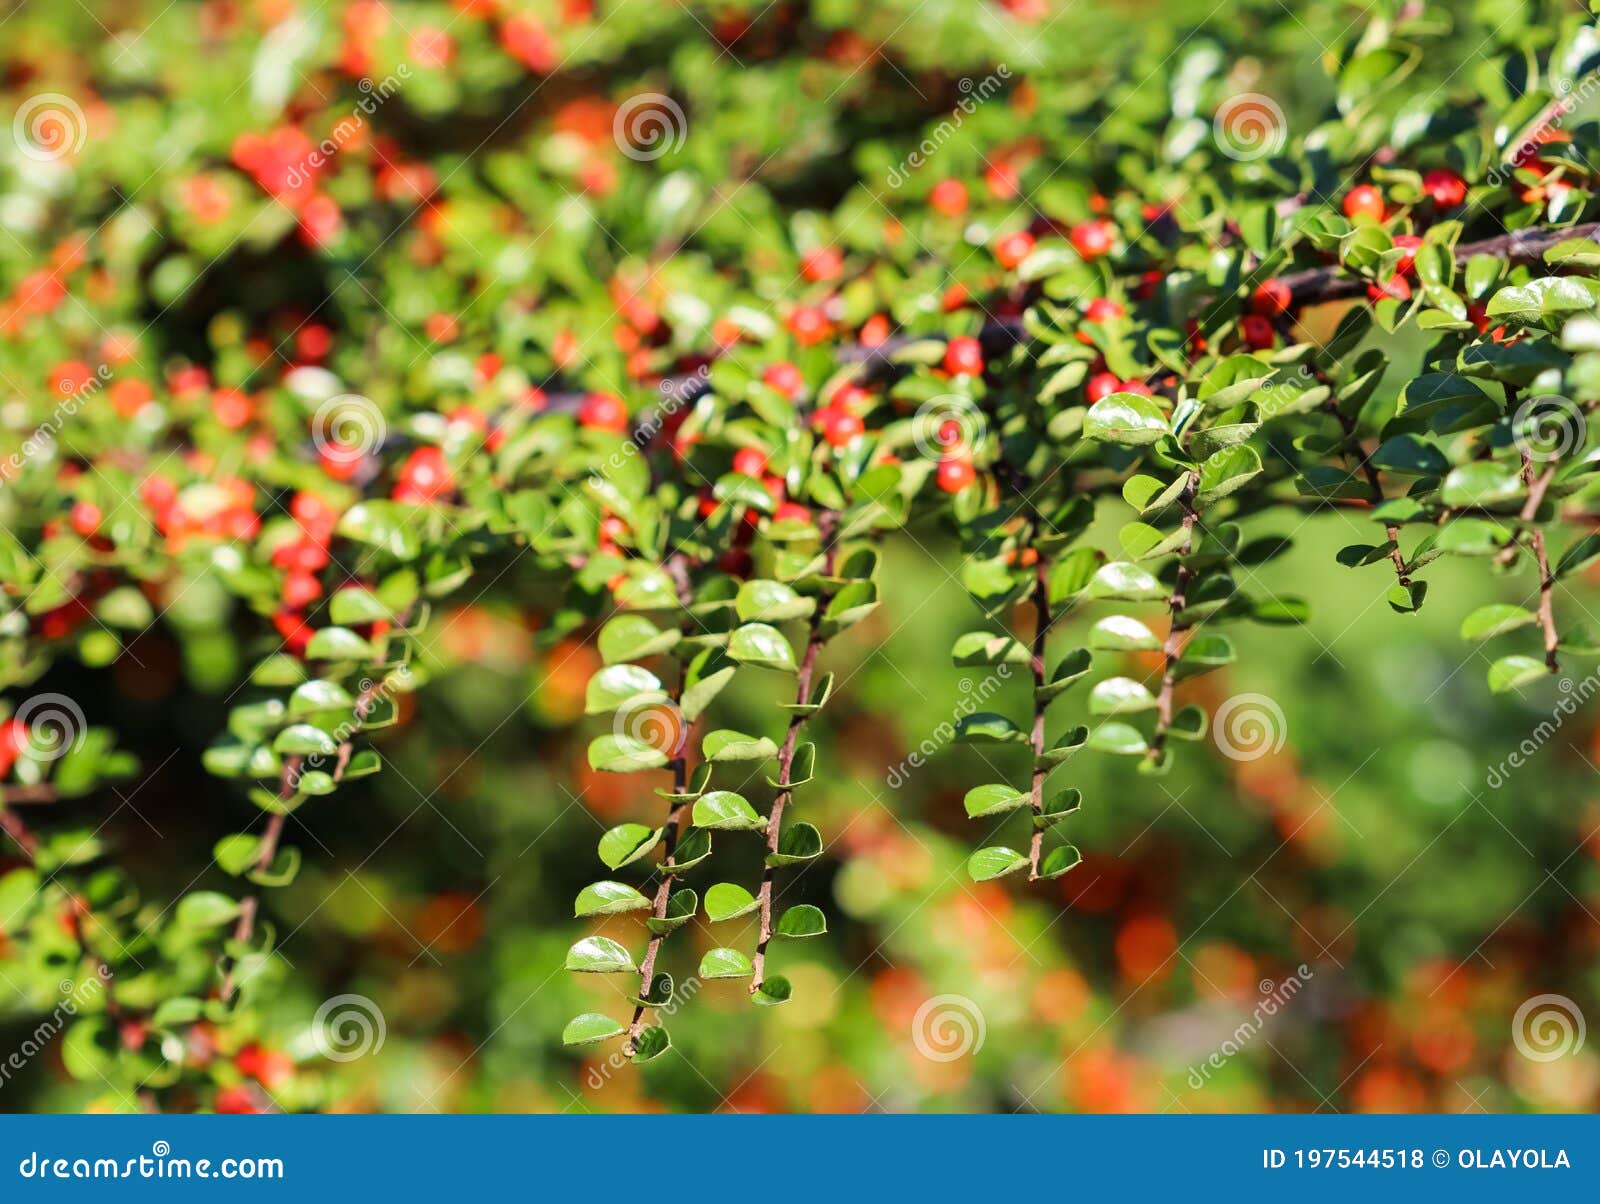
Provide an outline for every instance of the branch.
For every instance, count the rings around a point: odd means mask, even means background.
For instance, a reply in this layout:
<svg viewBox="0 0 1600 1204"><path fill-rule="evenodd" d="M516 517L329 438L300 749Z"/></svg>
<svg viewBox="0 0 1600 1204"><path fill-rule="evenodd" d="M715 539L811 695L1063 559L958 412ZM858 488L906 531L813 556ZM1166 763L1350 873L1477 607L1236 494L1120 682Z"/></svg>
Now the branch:
<svg viewBox="0 0 1600 1204"><path fill-rule="evenodd" d="M1168 634L1163 646L1163 673L1157 701L1157 724L1146 755L1151 762L1159 761L1171 723L1176 665L1186 643L1189 623L1179 617L1186 604L1186 590L1195 573L1182 560L1192 551L1193 531L1198 517L1193 505L1199 482L1199 473L1191 470L1179 500L1183 510L1184 540L1177 553L1177 569L1174 587L1167 603L1171 620Z"/></svg>
<svg viewBox="0 0 1600 1204"><path fill-rule="evenodd" d="M784 809L792 795L791 774L799 734L810 716L797 709L791 716L779 757L779 782L770 811L766 833L766 849L769 855L778 852ZM750 993L757 993L765 982L766 951L773 934L773 892L776 869L769 863L764 868L758 894L760 924L757 948L752 962L753 970ZM820 629L829 596L825 590L818 595L816 606L809 621L807 642L797 677L796 702L801 707L809 702L816 661L823 639ZM837 548L833 543L837 516L833 511L822 511L819 516L824 552L823 577L833 576Z"/></svg>
<svg viewBox="0 0 1600 1204"><path fill-rule="evenodd" d="M71 928L72 935L81 952L89 961L104 987L106 1012L115 1019L121 1020L126 1013L110 991L114 975L109 963L89 945L83 930L83 921L95 918L86 901L73 891L67 893L73 917ZM0 827L18 846L30 864L35 864L39 845L37 837L22 818L9 809L8 805L0 805ZM10 791L29 788L7 788L6 804L10 803Z"/></svg>
<svg viewBox="0 0 1600 1204"><path fill-rule="evenodd" d="M5 805L0 807L0 828L17 844L28 861L32 862L38 854L38 839L21 818L9 809L10 799L8 794L5 800Z"/></svg>
<svg viewBox="0 0 1600 1204"><path fill-rule="evenodd" d="M0 805L9 806L36 804L49 804L59 801L60 796L55 786L47 783L35 785L17 785L0 787Z"/></svg>
<svg viewBox="0 0 1600 1204"><path fill-rule="evenodd" d="M1491 255L1518 264L1538 262L1546 250L1567 239L1592 238L1600 233L1600 222L1562 228L1539 227L1520 230L1472 243L1458 244L1454 249L1454 260L1460 266L1476 255ZM1370 282L1365 278L1347 273L1341 265L1336 264L1289 274L1278 278L1290 291L1292 305L1301 307L1364 295Z"/></svg>
<svg viewBox="0 0 1600 1204"><path fill-rule="evenodd" d="M1046 681L1046 645L1050 622L1046 560L1042 555L1037 558L1033 598L1035 621L1030 663L1034 688L1033 721L1030 739L1033 755L1031 786L1031 811L1034 820L1029 849L1029 881L1038 881L1043 839L1043 787L1046 771L1043 756L1045 741L1045 713L1048 703L1040 696Z"/></svg>
<svg viewBox="0 0 1600 1204"><path fill-rule="evenodd" d="M689 803L680 797L673 802L664 826L664 856L660 865L661 879L652 902L651 915L658 920L665 919L676 869L675 855ZM677 743L668 765L673 775L673 794L682 796L688 793L689 767L685 753L689 743L691 726L683 722L680 706L686 670L680 667L678 685L671 699L677 717ZM667 936L666 932L652 932L639 970L641 984L638 1000L649 998L660 948ZM687 607L692 599L687 576L685 554L675 551L667 558L666 567L676 586L680 604ZM624 1054L629 1057L635 1052L637 1040L644 1027L644 1017L648 1004L636 1002L623 1047Z"/></svg>
<svg viewBox="0 0 1600 1204"><path fill-rule="evenodd" d="M1372 462L1371 455L1357 438L1357 425L1355 420L1346 416L1340 409L1336 398L1330 398L1325 406L1337 419L1358 459L1358 467L1368 483L1373 507L1379 505L1386 499L1378 469ZM1392 545L1390 556L1398 582L1401 586L1409 589L1411 582L1399 544L1400 528L1396 522L1385 523L1386 537Z"/></svg>
<svg viewBox="0 0 1600 1204"><path fill-rule="evenodd" d="M1559 639L1555 625L1553 611L1553 577L1550 567L1544 529L1540 524L1531 527L1531 541L1540 577L1538 615L1543 635L1546 665L1551 675L1560 672L1557 648ZM1553 460L1540 475L1534 476L1531 452L1525 444L1521 449L1522 479L1528 490L1528 497L1520 516L1525 523L1532 523L1558 467Z"/></svg>
<svg viewBox="0 0 1600 1204"><path fill-rule="evenodd" d="M1455 263L1464 264L1474 255L1487 254L1504 258L1515 264L1538 262L1546 250L1567 239L1600 238L1600 221L1568 227L1533 227L1454 247ZM1288 274L1277 278L1290 289L1292 307L1296 309L1365 295L1369 282L1366 278L1348 273L1339 263ZM838 363L860 365L862 371L857 380L872 379L894 368L896 354L917 343L944 340L949 336L937 332L893 336L873 348L856 343L840 345L835 356ZM977 336L986 354L992 356L1021 342L1028 336L1021 318L987 321ZM686 404L710 389L704 373L683 373L661 377L656 388ZM587 391L558 391L547 394L547 411L574 412L587 395Z"/></svg>

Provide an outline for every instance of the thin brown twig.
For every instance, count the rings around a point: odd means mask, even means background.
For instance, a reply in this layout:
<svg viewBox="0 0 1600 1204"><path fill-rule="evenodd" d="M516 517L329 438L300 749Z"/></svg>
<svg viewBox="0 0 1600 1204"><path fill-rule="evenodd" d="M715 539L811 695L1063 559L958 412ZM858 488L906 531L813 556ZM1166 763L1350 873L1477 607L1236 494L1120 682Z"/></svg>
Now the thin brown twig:
<svg viewBox="0 0 1600 1204"><path fill-rule="evenodd" d="M1048 703L1040 696L1046 681L1046 647L1050 621L1046 561L1042 555L1036 561L1033 597L1035 621L1030 660L1030 667L1034 687L1033 720L1030 740L1033 756L1030 801L1030 808L1034 823L1029 846L1029 881L1038 881L1043 841L1043 790L1046 768L1043 758L1045 739L1045 713Z"/></svg>
<svg viewBox="0 0 1600 1204"><path fill-rule="evenodd" d="M675 856L689 804L682 796L687 795L690 770L686 754L692 726L682 721L680 706L686 673L680 669L678 684L672 696L672 704L677 717L676 742L668 768L672 771L674 799L663 828L663 858L659 865L661 878L652 901L651 917L659 921L666 917L676 870ZM667 932L651 932L639 969L641 985L622 1051L629 1057L636 1051L638 1038L644 1029L644 1018L648 1005L642 1001L650 997L656 963ZM667 558L665 567L676 588L680 604L687 607L692 599L687 573L687 558L683 552L675 552Z"/></svg>
<svg viewBox="0 0 1600 1204"><path fill-rule="evenodd" d="M112 994L111 989L114 974L109 964L89 943L84 931L84 922L95 919L87 901L75 893L67 892L72 913L72 935L80 950L89 961L105 990L105 1003L107 1014L121 1021L126 1012ZM40 841L24 820L7 806L0 805L0 827L18 846L30 864L36 864Z"/></svg>
<svg viewBox="0 0 1600 1204"><path fill-rule="evenodd" d="M778 784L769 815L766 832L766 850L769 855L778 852L784 810L793 792L791 773L799 735L809 718L804 712L798 709L791 716L780 752ZM759 929L758 943L752 963L753 971L749 990L754 995L765 983L766 951L774 933L773 912L775 869L769 862L764 868L758 895ZM802 707L809 703L815 666L822 643L821 625L828 598L827 591L822 591L809 621L806 647L797 673L796 704ZM832 576L836 552L834 537L837 515L830 510L819 514L819 527L822 534L824 563L823 576Z"/></svg>
<svg viewBox="0 0 1600 1204"><path fill-rule="evenodd" d="M1558 467L1553 461L1535 477L1530 449L1525 444L1521 449L1522 479L1529 493L1520 516L1523 522L1531 525L1530 538L1540 577L1538 617L1543 636L1546 667L1551 674L1559 673L1558 643L1559 638L1555 625L1553 609L1553 576L1550 566L1544 528L1535 524L1535 517Z"/></svg>
<svg viewBox="0 0 1600 1204"><path fill-rule="evenodd" d="M1159 761L1171 726L1177 663L1187 642L1190 624L1180 616L1187 603L1186 591L1194 575L1193 570L1183 561L1192 551L1193 533L1198 517L1194 504L1199 482L1199 473L1191 470L1179 499L1183 512L1182 528L1184 532L1183 542L1177 551L1178 562L1173 590L1168 600L1170 620L1169 631L1163 645L1163 672L1157 700L1157 722L1146 756L1152 762Z"/></svg>

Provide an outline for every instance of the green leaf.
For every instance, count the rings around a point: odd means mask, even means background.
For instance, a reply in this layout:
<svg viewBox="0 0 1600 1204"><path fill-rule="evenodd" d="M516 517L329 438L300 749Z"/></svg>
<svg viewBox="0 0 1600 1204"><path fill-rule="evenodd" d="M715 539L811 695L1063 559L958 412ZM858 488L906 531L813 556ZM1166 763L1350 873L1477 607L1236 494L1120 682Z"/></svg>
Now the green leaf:
<svg viewBox="0 0 1600 1204"><path fill-rule="evenodd" d="M1227 636L1220 634L1202 634L1192 638L1184 648L1174 669L1175 680L1186 680L1231 664L1238 658L1234 646Z"/></svg>
<svg viewBox="0 0 1600 1204"><path fill-rule="evenodd" d="M710 762L765 761L775 758L779 751L777 745L765 737L755 737L730 729L717 729L707 734L702 740L702 749L705 759Z"/></svg>
<svg viewBox="0 0 1600 1204"><path fill-rule="evenodd" d="M699 903L698 893L691 888L683 888L672 893L668 898L664 917L649 916L645 921L647 929L654 934L664 935L689 922L697 914Z"/></svg>
<svg viewBox="0 0 1600 1204"><path fill-rule="evenodd" d="M590 679L587 687L585 713L591 715L610 713L626 702L637 700L636 705L666 701L667 696L659 679L647 669L633 664L614 664L603 668Z"/></svg>
<svg viewBox="0 0 1600 1204"><path fill-rule="evenodd" d="M306 682L295 689L289 701L288 711L293 717L327 711L352 711L356 703L344 687L333 681L319 679Z"/></svg>
<svg viewBox="0 0 1600 1204"><path fill-rule="evenodd" d="M1154 398L1132 393L1118 392L1104 397L1090 406L1084 419L1083 434L1087 438L1128 446L1151 444L1170 434L1166 415Z"/></svg>
<svg viewBox="0 0 1600 1204"><path fill-rule="evenodd" d="M1600 534L1591 533L1582 536L1576 540L1564 551L1555 567L1553 575L1557 578L1564 577L1585 567L1600 557Z"/></svg>
<svg viewBox="0 0 1600 1204"><path fill-rule="evenodd" d="M633 1044L633 1050L629 1059L636 1064L645 1064L667 1052L671 1045L670 1038L665 1028L658 1026L648 1026L640 1031Z"/></svg>
<svg viewBox="0 0 1600 1204"><path fill-rule="evenodd" d="M1543 661L1524 655L1508 655L1496 660L1489 669L1487 678L1490 689L1497 694L1518 689L1548 675L1548 668Z"/></svg>
<svg viewBox="0 0 1600 1204"><path fill-rule="evenodd" d="M575 1046L601 1042L623 1034L626 1030L625 1026L607 1016L597 1013L585 1013L574 1018L563 1028L562 1039L564 1045Z"/></svg>
<svg viewBox="0 0 1600 1204"><path fill-rule="evenodd" d="M645 741L624 733L617 734L609 733L593 739L588 748L588 761L591 768L597 771L627 773L663 767L669 762L668 755Z"/></svg>
<svg viewBox="0 0 1600 1204"><path fill-rule="evenodd" d="M1091 599L1133 601L1165 600L1168 592L1151 573L1129 562L1112 562L1103 566L1095 573L1088 586L1088 595Z"/></svg>
<svg viewBox="0 0 1600 1204"><path fill-rule="evenodd" d="M1135 713L1153 709L1156 705L1156 698L1143 683L1124 677L1114 677L1098 682L1090 693L1089 706L1090 714L1107 715Z"/></svg>
<svg viewBox="0 0 1600 1204"><path fill-rule="evenodd" d="M260 838L249 834L240 833L223 837L213 847L213 856L219 867L231 875L241 876L253 867L259 854Z"/></svg>
<svg viewBox="0 0 1600 1204"><path fill-rule="evenodd" d="M615 869L639 859L651 851L663 836L660 828L653 829L638 823L629 822L611 828L599 838L599 858L608 868Z"/></svg>
<svg viewBox="0 0 1600 1204"><path fill-rule="evenodd" d="M1064 821L1080 809L1082 801L1082 792L1075 788L1068 788L1045 800L1040 812L1033 820L1033 825L1042 829Z"/></svg>
<svg viewBox="0 0 1600 1204"><path fill-rule="evenodd" d="M1488 639L1537 622L1536 613L1523 607L1508 604L1496 603L1480 607L1469 614L1462 622L1460 630L1461 638L1474 641Z"/></svg>
<svg viewBox="0 0 1600 1204"><path fill-rule="evenodd" d="M744 887L731 883L717 883L708 889L705 896L705 911L708 919L714 922L736 918L754 911L758 905L758 900Z"/></svg>
<svg viewBox="0 0 1600 1204"><path fill-rule="evenodd" d="M680 696L680 711L686 721L693 723L731 680L738 666L722 648L708 648L695 656L685 671L684 686Z"/></svg>
<svg viewBox="0 0 1600 1204"><path fill-rule="evenodd" d="M1525 489L1518 470L1489 461L1474 461L1452 469L1441 486L1440 497L1445 504L1452 507L1492 507L1520 499Z"/></svg>
<svg viewBox="0 0 1600 1204"><path fill-rule="evenodd" d="M699 965L698 976L705 980L749 977L753 972L753 967L749 958L741 952L730 948L720 947L711 949L704 954Z"/></svg>
<svg viewBox="0 0 1600 1204"><path fill-rule="evenodd" d="M977 712L960 718L957 723L955 740L964 743L1026 743L1028 738L1012 721L1003 716L987 712Z"/></svg>
<svg viewBox="0 0 1600 1204"><path fill-rule="evenodd" d="M635 972L637 968L626 948L614 940L600 936L589 936L581 939L569 948L564 967L571 971L589 973L616 973Z"/></svg>
<svg viewBox="0 0 1600 1204"><path fill-rule="evenodd" d="M329 735L318 728L307 724L295 724L281 731L273 742L273 751L286 756L331 756L337 753L338 745Z"/></svg>
<svg viewBox="0 0 1600 1204"><path fill-rule="evenodd" d="M1064 655L1051 674L1046 684L1034 690L1036 701L1049 702L1070 687L1087 672L1093 661L1088 649L1077 648Z"/></svg>
<svg viewBox="0 0 1600 1204"><path fill-rule="evenodd" d="M650 908L651 900L635 888L619 882L604 880L586 886L578 895L574 907L574 915L578 917L615 914Z"/></svg>
<svg viewBox="0 0 1600 1204"><path fill-rule="evenodd" d="M967 792L963 802L968 817L977 818L1007 812L1030 803L1032 794L1001 783L975 787Z"/></svg>
<svg viewBox="0 0 1600 1204"><path fill-rule="evenodd" d="M1095 650L1118 651L1142 651L1159 649L1163 644L1145 624L1129 616L1111 615L1096 622L1090 631L1089 646Z"/></svg>
<svg viewBox="0 0 1600 1204"><path fill-rule="evenodd" d="M612 618L600 631L598 645L602 659L607 665L643 659L669 651L679 642L680 632L676 629L662 630L643 615L635 613L625 613Z"/></svg>
<svg viewBox="0 0 1600 1204"><path fill-rule="evenodd" d="M1081 863L1082 858L1078 849L1070 845L1061 845L1047 851L1041 859L1039 874L1041 879L1053 879L1063 875Z"/></svg>
<svg viewBox="0 0 1600 1204"><path fill-rule="evenodd" d="M682 874L705 860L711 854L711 832L705 829L692 828L679 842L674 852L669 872L673 874Z"/></svg>
<svg viewBox="0 0 1600 1204"><path fill-rule="evenodd" d="M1077 725L1063 733L1057 738L1053 745L1040 753L1036 759L1037 763L1047 766L1053 766L1068 759L1088 743L1088 728L1083 725Z"/></svg>
<svg viewBox="0 0 1600 1204"><path fill-rule="evenodd" d="M214 928L233 921L239 913L240 905L233 899L217 892L197 891L185 895L178 901L175 911L175 921L180 928L195 930Z"/></svg>
<svg viewBox="0 0 1600 1204"><path fill-rule="evenodd" d="M1506 318L1523 323L1531 323L1565 314L1589 311L1600 305L1600 282L1581 276L1551 276L1500 289L1488 302L1487 315L1491 318Z"/></svg>
<svg viewBox="0 0 1600 1204"><path fill-rule="evenodd" d="M347 628L332 626L316 631L306 646L305 655L310 660L361 661L375 659L376 652L372 644Z"/></svg>
<svg viewBox="0 0 1600 1204"><path fill-rule="evenodd" d="M758 621L765 623L774 623L808 617L815 609L815 600L800 595L788 585L773 580L755 579L744 582L739 589L736 600L736 612L742 622Z"/></svg>
<svg viewBox="0 0 1600 1204"><path fill-rule="evenodd" d="M1197 498L1201 503L1210 503L1229 496L1249 484L1263 472L1261 456L1249 445L1243 443L1224 448L1207 458L1201 467L1200 480Z"/></svg>
<svg viewBox="0 0 1600 1204"><path fill-rule="evenodd" d="M361 587L352 587L337 590L329 600L329 617L331 622L343 626L360 626L375 622L392 620L394 615L378 596L369 590Z"/></svg>
<svg viewBox="0 0 1600 1204"><path fill-rule="evenodd" d="M1098 549L1086 546L1073 549L1053 561L1047 573L1047 598L1052 608L1075 597L1088 587L1101 563L1102 557Z"/></svg>
<svg viewBox="0 0 1600 1204"><path fill-rule="evenodd" d="M957 637L951 651L953 663L957 666L1012 664L1024 665L1030 662L1031 654L1027 647L1011 637L983 631L972 631Z"/></svg>
<svg viewBox="0 0 1600 1204"><path fill-rule="evenodd" d="M968 859L967 868L969 875L974 881L983 882L1003 877L1027 867L1029 863L1027 856L1004 846L991 846L976 850Z"/></svg>
<svg viewBox="0 0 1600 1204"><path fill-rule="evenodd" d="M757 831L766 829L766 822L741 795L730 791L713 791L702 796L693 804L692 821L695 826L708 829Z"/></svg>
<svg viewBox="0 0 1600 1204"><path fill-rule="evenodd" d="M735 630L730 640L728 652L731 658L740 664L794 672L797 668L790 644L774 627L760 623L749 623Z"/></svg>
<svg viewBox="0 0 1600 1204"><path fill-rule="evenodd" d="M792 907L783 912L777 923L775 931L777 935L789 938L806 938L825 934L827 930L825 915L818 907L807 904L800 904Z"/></svg>
<svg viewBox="0 0 1600 1204"><path fill-rule="evenodd" d="M1149 747L1142 734L1130 725L1118 722L1107 722L1101 724L1090 733L1087 745L1094 750L1119 755L1142 755Z"/></svg>
<svg viewBox="0 0 1600 1204"><path fill-rule="evenodd" d="M775 1006L788 1002L792 994L792 985L785 976L769 976L751 996L751 1003L763 1006Z"/></svg>
<svg viewBox="0 0 1600 1204"><path fill-rule="evenodd" d="M808 823L801 822L794 824L781 833L777 852L767 854L765 861L768 866L777 867L801 864L815 859L821 855L823 848L820 834L814 826Z"/></svg>

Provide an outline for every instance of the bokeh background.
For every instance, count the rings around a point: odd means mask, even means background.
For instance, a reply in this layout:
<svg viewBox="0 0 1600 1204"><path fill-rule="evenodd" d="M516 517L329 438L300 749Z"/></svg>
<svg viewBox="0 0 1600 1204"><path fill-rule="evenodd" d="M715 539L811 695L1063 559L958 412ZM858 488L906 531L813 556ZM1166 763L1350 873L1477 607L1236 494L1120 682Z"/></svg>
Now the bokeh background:
<svg viewBox="0 0 1600 1204"><path fill-rule="evenodd" d="M302 1031L322 1000L349 991L383 1002L383 1047L345 1069L334 1108L409 1111L927 1111L1588 1110L1600 1103L1600 1058L1578 1031L1600 985L1600 736L1593 707L1559 708L1596 685L1576 678L1514 698L1488 694L1485 656L1456 635L1461 618L1483 602L1527 595L1474 564L1438 563L1420 615L1391 612L1384 568L1343 569L1338 548L1371 537L1357 515L1323 513L1256 521L1297 541L1271 571L1272 588L1311 599L1308 626L1241 631L1239 663L1185 689L1208 709L1249 694L1264 724L1230 757L1212 741L1163 780L1103 757L1080 759L1082 866L1041 890L971 884L962 866L978 839L961 794L1018 754L951 746L942 738L981 679L943 653L977 616L936 521L889 541L880 612L826 650L840 694L815 727L827 771L802 796L829 849L787 891L828 911L830 934L781 953L796 996L786 1008L751 1009L741 983L704 983L671 1022L676 1054L638 1070L560 1046L560 1026L576 1012L616 1010L616 982L561 972L565 950L589 925L567 920L604 828L657 807L635 778L590 773L582 696L597 654L528 607L540 583L516 579L437 613L422 640L424 686L376 743L393 769L296 818L307 867L272 903L288 962L265 1024ZM157 356L244 355L241 330L317 306L382 331L345 361L409 395L460 388L458 365L417 365L414 346L439 311L492 323L511 279L531 276L557 299L527 324L596 325L612 306L597 280L678 229L660 182L670 165L704 188L763 164L762 192L697 232L684 276L701 285L763 238L787 248L794 214L839 204L960 98L959 82L1008 62L1036 77L1030 107L1116 106L1131 123L1170 103L1141 83L1203 30L1250 44L1246 75L1268 81L1291 115L1326 101L1315 63L1362 15L1349 4L847 2L544 4L564 70L530 77L474 3L389 3L381 35L349 22L356 3L71 1L0 6L7 97L94 85L90 117L116 123L71 180L9 162L0 199L0 264L14 280L61 226L122 216L131 284L96 301L125 322L156 326ZM211 842L255 815L198 765L243 662L224 598L199 584L121 660L100 669L63 666L46 679L141 755L146 774L120 792L62 805L65 818L105 827L149 896L209 882ZM257 221L253 192L224 165L229 140L279 109L310 129L356 96L339 56L359 51L373 74L441 52L437 32L451 48L372 118L405 167L340 180L347 211L401 197L421 163L446 180L430 257L398 238L371 261L281 259L294 222ZM643 80L688 97L694 133L669 165L632 163L611 153L608 106ZM0 1089L0 1110L76 1109L95 1102L47 1053ZM947 172L976 175L1015 117L998 104L975 113L940 151ZM751 940L697 923L667 945L667 968L687 978L705 947ZM0 347L7 375L40 380L60 353L48 340ZM1089 142L1096 119L1070 117L1044 155L1137 156ZM1468 32L1510 19L1510 2L1424 6ZM1420 66L1419 81L1470 69L1475 42ZM0 1049L20 1043L37 1017L0 1010ZM751 276L792 279L793 262L751 255ZM1525 1004L1558 995L1560 1016L1541 1034ZM1528 766L1494 772L1526 740L1538 740ZM984 705L1007 710L1026 689L1012 680ZM1293 979L1293 995L1257 1026L1261 1004ZM760 682L740 681L719 704L730 715ZM307 47L280 31L297 12L311 23ZM1562 602L1600 610L1600 596L1579 583ZM1106 508L1101 544L1113 547L1119 515Z"/></svg>

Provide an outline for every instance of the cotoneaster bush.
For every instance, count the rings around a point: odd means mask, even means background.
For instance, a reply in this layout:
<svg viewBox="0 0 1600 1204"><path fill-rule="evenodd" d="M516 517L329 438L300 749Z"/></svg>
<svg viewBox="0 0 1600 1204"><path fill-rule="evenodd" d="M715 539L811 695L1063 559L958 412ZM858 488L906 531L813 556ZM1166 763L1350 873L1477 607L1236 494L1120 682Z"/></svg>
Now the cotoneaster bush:
<svg viewBox="0 0 1600 1204"><path fill-rule="evenodd" d="M264 1010L294 971L272 898L317 859L316 820L386 768L372 736L429 719L428 621L440 606L491 595L540 618L542 639L591 645L589 769L628 776L631 818L607 827L571 911L594 925L565 955L566 970L613 977L608 1006L572 1016L561 1037L646 1063L668 1051L682 983L738 979L756 1006L789 1002L788 951L827 932L830 914L787 890L826 851L806 791L832 771L813 734L851 670L833 643L873 615L917 608L881 566L901 542L931 543L977 606L949 654L957 667L1026 681L1028 706L952 711L994 772L966 789L971 879L1035 890L1077 867L1083 758L1126 757L1150 778L1187 773L1212 720L1197 681L1237 661L1235 627L1295 627L1314 603L1274 569L1307 513L1343 509L1370 533L1340 550L1349 597L1383 593L1400 624L1427 603L1430 564L1467 557L1520 598L1471 611L1461 637L1495 643L1485 689L1515 692L1600 657L1600 636L1562 591L1596 557L1591 411L1600 395L1600 252L1592 191L1600 32L1568 4L1229 7L1227 13L1054 12L1048 4L971 4L929 21L907 2L872 6L407 4L330 6L207 4L143 37L138 10L97 55L73 53L78 18L29 19L16 41L3 248L0 676L9 706L0 746L9 865L0 882L6 960L46 1007L62 977L103 982L61 1037L67 1070L149 1107L249 1111L326 1106L334 1090L279 1049ZM55 823L49 804L137 784L140 767L48 681L65 661L112 670L157 623L183 647L191 687L216 701L209 748L177 750L260 812L235 831L195 808L229 888L143 891L95 826ZM692 923L729 935L691 959L673 935Z"/></svg>

